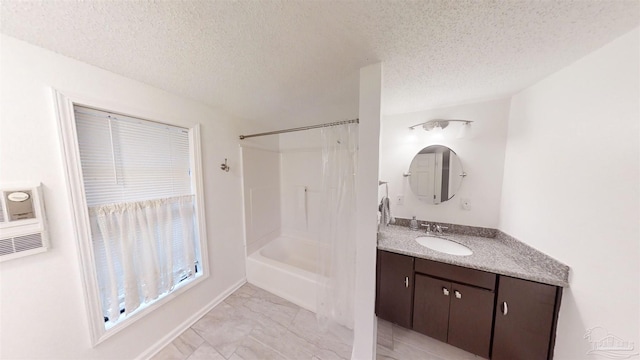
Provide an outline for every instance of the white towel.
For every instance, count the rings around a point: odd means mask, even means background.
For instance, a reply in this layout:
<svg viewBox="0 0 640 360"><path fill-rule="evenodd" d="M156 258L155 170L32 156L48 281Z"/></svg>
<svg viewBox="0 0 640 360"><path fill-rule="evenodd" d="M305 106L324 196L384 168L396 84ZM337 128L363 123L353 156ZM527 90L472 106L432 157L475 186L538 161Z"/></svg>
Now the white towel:
<svg viewBox="0 0 640 360"><path fill-rule="evenodd" d="M381 213L380 224L386 226L395 223L395 219L391 216L390 205L390 201L388 197L384 196L381 201L379 208L379 210Z"/></svg>

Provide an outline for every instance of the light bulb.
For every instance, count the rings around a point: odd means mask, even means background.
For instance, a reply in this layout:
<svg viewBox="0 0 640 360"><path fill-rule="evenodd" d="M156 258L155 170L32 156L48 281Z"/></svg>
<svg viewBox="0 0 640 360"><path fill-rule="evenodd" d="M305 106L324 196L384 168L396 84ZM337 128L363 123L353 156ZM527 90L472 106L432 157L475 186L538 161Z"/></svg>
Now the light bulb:
<svg viewBox="0 0 640 360"><path fill-rule="evenodd" d="M461 139L469 137L471 129L470 130L471 124L470 122L466 122L466 123L461 124L460 128L457 134L456 138Z"/></svg>
<svg viewBox="0 0 640 360"><path fill-rule="evenodd" d="M432 130L430 132L431 137L435 139L442 139L444 136L444 131L442 127L441 127L439 123L436 123Z"/></svg>

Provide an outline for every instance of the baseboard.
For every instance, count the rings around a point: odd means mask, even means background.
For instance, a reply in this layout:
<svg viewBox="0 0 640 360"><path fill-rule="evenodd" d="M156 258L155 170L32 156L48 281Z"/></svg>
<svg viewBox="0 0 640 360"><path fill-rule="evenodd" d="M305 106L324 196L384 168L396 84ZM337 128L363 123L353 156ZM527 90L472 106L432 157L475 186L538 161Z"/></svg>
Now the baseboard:
<svg viewBox="0 0 640 360"><path fill-rule="evenodd" d="M137 357L135 359L149 359L159 352L194 324L208 312L223 301L230 295L247 282L247 278L243 278L235 284L230 287L210 302L197 312L191 316L173 330L163 337L157 342Z"/></svg>

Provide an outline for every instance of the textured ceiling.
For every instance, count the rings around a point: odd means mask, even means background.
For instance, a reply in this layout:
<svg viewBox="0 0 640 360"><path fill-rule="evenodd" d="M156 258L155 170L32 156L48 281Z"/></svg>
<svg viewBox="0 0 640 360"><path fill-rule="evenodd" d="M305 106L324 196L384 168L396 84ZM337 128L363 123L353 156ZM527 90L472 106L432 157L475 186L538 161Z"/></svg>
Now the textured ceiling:
<svg viewBox="0 0 640 360"><path fill-rule="evenodd" d="M0 10L1 32L76 59L151 85L201 101L237 116L262 122L267 129L337 120L357 116L359 67L380 61L384 61L384 113L389 114L409 112L448 104L507 95L519 90L576 60L640 24L640 1L634 0L529 1L525 0L485 1L203 1L23 1L2 0Z"/></svg>

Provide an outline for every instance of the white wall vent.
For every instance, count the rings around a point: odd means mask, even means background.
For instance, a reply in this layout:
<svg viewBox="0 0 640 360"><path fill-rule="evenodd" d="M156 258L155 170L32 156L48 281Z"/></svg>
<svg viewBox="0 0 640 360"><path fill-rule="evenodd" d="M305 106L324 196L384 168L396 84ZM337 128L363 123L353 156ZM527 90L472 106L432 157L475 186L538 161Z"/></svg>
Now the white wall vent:
<svg viewBox="0 0 640 360"><path fill-rule="evenodd" d="M46 251L49 249L48 235L46 229L46 219L40 184L32 186L2 186L0 190L0 262Z"/></svg>

